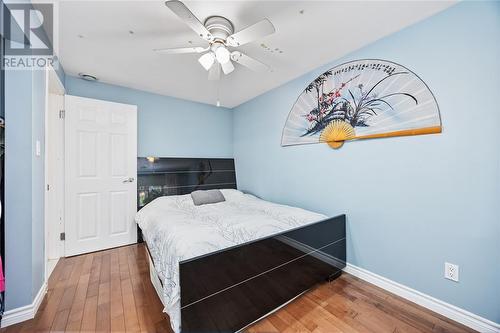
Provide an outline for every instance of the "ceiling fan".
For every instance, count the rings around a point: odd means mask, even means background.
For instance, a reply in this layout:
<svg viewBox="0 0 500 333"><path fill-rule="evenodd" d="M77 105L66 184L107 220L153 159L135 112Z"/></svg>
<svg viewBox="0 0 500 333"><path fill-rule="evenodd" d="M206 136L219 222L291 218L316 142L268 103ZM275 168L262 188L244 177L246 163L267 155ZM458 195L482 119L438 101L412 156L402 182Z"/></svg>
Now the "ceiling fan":
<svg viewBox="0 0 500 333"><path fill-rule="evenodd" d="M201 65L209 72L208 75L209 80L219 80L222 72L228 76L235 68L232 61L256 71L267 71L271 69L261 62L250 57L237 50L229 51L228 47L236 48L240 46L254 41L260 38L271 34L275 32L274 26L268 19L264 19L242 30L235 33L233 25L227 18L220 16L212 16L207 18L203 25L195 16L180 0L171 0L165 2L166 6L171 10L203 39L209 43L208 47L193 47L177 48L155 49L156 52L164 54L199 53L204 53L198 60Z"/></svg>

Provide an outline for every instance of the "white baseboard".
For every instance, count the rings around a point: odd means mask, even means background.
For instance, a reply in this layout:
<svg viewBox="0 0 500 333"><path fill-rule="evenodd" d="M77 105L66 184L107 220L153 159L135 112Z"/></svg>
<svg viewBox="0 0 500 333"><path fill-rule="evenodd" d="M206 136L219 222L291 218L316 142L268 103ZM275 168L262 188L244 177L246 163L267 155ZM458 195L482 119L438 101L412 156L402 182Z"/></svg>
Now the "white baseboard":
<svg viewBox="0 0 500 333"><path fill-rule="evenodd" d="M28 320L33 319L38 310L39 307L42 302L47 291L47 283L44 283L41 287L35 298L31 304L21 307L6 311L3 316L1 323L2 328L22 322Z"/></svg>
<svg viewBox="0 0 500 333"><path fill-rule="evenodd" d="M368 282L399 296L462 324L482 333L500 333L500 324L494 322L465 310L425 294L386 278L354 265L348 263L344 271L363 280Z"/></svg>

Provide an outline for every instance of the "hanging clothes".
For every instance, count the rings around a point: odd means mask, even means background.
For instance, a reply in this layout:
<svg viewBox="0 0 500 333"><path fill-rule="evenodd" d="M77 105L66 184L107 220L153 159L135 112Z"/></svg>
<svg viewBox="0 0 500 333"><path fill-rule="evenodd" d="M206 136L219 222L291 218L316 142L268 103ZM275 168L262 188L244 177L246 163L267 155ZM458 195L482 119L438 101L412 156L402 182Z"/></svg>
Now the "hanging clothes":
<svg viewBox="0 0 500 333"><path fill-rule="evenodd" d="M3 262L1 256L0 257L0 292L4 292L5 290L5 278L4 276L2 266L3 268Z"/></svg>

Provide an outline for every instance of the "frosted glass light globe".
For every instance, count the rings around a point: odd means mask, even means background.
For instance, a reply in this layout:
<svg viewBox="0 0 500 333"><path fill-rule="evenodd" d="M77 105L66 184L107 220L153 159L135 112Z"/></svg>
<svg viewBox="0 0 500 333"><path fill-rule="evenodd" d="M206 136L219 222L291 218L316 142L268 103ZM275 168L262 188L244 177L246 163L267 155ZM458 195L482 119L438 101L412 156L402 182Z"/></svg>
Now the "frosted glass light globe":
<svg viewBox="0 0 500 333"><path fill-rule="evenodd" d="M203 67L208 71L212 66L215 60L215 58L212 52L210 52L201 56L198 60Z"/></svg>
<svg viewBox="0 0 500 333"><path fill-rule="evenodd" d="M215 51L215 55L218 62L222 64L227 63L230 59L230 53L225 46L219 46Z"/></svg>

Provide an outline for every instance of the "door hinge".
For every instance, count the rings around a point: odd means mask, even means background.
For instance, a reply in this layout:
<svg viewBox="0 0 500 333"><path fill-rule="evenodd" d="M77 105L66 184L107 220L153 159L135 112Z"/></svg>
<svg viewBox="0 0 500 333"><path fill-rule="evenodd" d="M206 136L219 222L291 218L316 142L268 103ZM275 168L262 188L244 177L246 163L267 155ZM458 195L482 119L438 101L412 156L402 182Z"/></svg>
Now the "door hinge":
<svg viewBox="0 0 500 333"><path fill-rule="evenodd" d="M60 240L63 241L65 240L65 232L61 232L63 233L60 233Z"/></svg>
<svg viewBox="0 0 500 333"><path fill-rule="evenodd" d="M47 185L47 191L51 190L50 189L50 185L48 183Z"/></svg>
<svg viewBox="0 0 500 333"><path fill-rule="evenodd" d="M59 117L60 119L64 119L65 117L65 110L60 110L59 113Z"/></svg>

